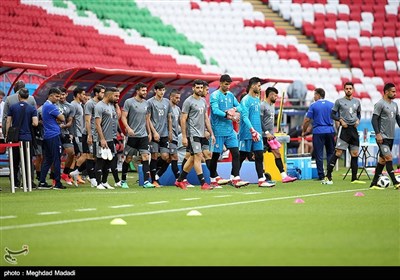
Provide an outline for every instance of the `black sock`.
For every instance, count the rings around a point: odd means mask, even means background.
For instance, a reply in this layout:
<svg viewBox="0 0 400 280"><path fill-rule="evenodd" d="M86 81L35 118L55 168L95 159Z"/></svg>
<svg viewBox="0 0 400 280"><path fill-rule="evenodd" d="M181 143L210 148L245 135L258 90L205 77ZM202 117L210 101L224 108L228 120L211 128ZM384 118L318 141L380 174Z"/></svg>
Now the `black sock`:
<svg viewBox="0 0 400 280"><path fill-rule="evenodd" d="M392 161L386 161L386 170L392 181L395 186L397 184L397 180L396 180L393 168L393 164Z"/></svg>
<svg viewBox="0 0 400 280"><path fill-rule="evenodd" d="M180 175L177 180L179 182L181 182L186 179L188 173L185 171L183 169Z"/></svg>
<svg viewBox="0 0 400 280"><path fill-rule="evenodd" d="M203 173L199 174L197 176L199 180L201 185L205 184L205 180L203 174Z"/></svg>
<svg viewBox="0 0 400 280"><path fill-rule="evenodd" d="M127 175L129 168L129 163L127 163L124 161L122 165L122 180L125 181L126 181Z"/></svg>
<svg viewBox="0 0 400 280"><path fill-rule="evenodd" d="M68 175L70 171L70 168L69 167L65 167L63 171L63 173Z"/></svg>
<svg viewBox="0 0 400 280"><path fill-rule="evenodd" d="M187 160L188 159L184 158L181 165L181 169L183 172L184 166L186 164Z"/></svg>
<svg viewBox="0 0 400 280"><path fill-rule="evenodd" d="M275 163L280 173L284 172L284 170L283 163L281 158L275 158Z"/></svg>
<svg viewBox="0 0 400 280"><path fill-rule="evenodd" d="M358 157L351 157L351 165L352 177L351 181L353 181L357 180L358 164Z"/></svg>
<svg viewBox="0 0 400 280"><path fill-rule="evenodd" d="M179 173L178 162L177 160L172 160L171 163L171 168L176 179L177 178L179 177Z"/></svg>
<svg viewBox="0 0 400 280"><path fill-rule="evenodd" d="M142 169L143 173L144 181L145 182L149 180L150 170L148 161L142 161Z"/></svg>
<svg viewBox="0 0 400 280"><path fill-rule="evenodd" d="M326 177L330 180L332 180L332 174L334 167L336 164L336 162L338 158L336 155L337 154L333 154L331 158L327 167L327 173Z"/></svg>
<svg viewBox="0 0 400 280"><path fill-rule="evenodd" d="M378 162L376 167L375 169L375 173L372 181L370 186L378 185L377 184L377 182L380 176L381 175L384 168L384 165L383 165Z"/></svg>
<svg viewBox="0 0 400 280"><path fill-rule="evenodd" d="M210 173L210 177L213 178L217 177L217 166L218 160L220 156L220 153L213 153L212 156L212 160L211 158L209 169Z"/></svg>

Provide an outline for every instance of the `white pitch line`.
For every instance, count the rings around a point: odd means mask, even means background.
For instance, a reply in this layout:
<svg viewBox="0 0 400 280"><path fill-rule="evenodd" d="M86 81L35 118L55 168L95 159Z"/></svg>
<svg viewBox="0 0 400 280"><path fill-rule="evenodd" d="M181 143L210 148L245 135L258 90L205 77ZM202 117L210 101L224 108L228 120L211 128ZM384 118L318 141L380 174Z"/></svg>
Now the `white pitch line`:
<svg viewBox="0 0 400 280"><path fill-rule="evenodd" d="M81 209L75 209L74 211L80 212L95 211L98 209L96 208L83 208Z"/></svg>
<svg viewBox="0 0 400 280"><path fill-rule="evenodd" d="M167 203L170 201L156 201L152 202L148 202L147 204L160 204Z"/></svg>
<svg viewBox="0 0 400 280"><path fill-rule="evenodd" d="M109 208L117 209L118 208L126 208L131 207L134 205L132 204L128 204L124 205L121 205L109 206Z"/></svg>
<svg viewBox="0 0 400 280"><path fill-rule="evenodd" d="M219 195L217 196L213 196L216 198L220 198L229 197L233 195Z"/></svg>
<svg viewBox="0 0 400 280"><path fill-rule="evenodd" d="M38 215L52 215L59 214L62 212L54 211L52 212L40 212L36 214Z"/></svg>
<svg viewBox="0 0 400 280"><path fill-rule="evenodd" d="M45 226L66 224L73 223L86 222L104 220L118 218L138 216L152 215L181 212L193 210L193 207L185 207L183 208L167 209L161 210L157 210L145 212L141 212L111 215L105 216L84 218L65 220L52 221L46 222L26 224L5 226L0 226L0 231L11 230L15 229L28 228L41 227ZM211 208L231 206L248 204L255 203L289 199L309 197L327 195L358 191L364 190L368 190L368 188L361 189L356 189L337 191L319 193L309 194L305 194L282 197L272 198L259 199L255 200L241 201L226 203L206 205L202 206L196 206L196 209L207 209Z"/></svg>
<svg viewBox="0 0 400 280"><path fill-rule="evenodd" d="M10 219L18 217L16 216L0 216L0 220L5 219Z"/></svg>
<svg viewBox="0 0 400 280"><path fill-rule="evenodd" d="M201 198L185 198L183 199L180 200L187 201L198 200Z"/></svg>
<svg viewBox="0 0 400 280"><path fill-rule="evenodd" d="M248 193L244 193L242 194L248 195L259 194L262 192L246 192Z"/></svg>

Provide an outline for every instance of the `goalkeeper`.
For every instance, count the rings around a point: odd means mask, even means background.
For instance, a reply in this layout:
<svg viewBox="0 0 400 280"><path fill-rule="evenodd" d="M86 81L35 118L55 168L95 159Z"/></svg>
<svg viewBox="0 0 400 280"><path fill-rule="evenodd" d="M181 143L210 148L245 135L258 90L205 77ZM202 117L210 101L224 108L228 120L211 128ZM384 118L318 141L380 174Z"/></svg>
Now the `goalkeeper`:
<svg viewBox="0 0 400 280"><path fill-rule="evenodd" d="M248 89L248 94L243 97L241 101L241 108L242 108L240 124L239 137L240 165L240 167L246 158L250 158L251 152L254 152L255 166L258 178L258 183L259 187L271 187L275 186L275 182L271 181L267 181L264 175L263 162L263 152L262 129L260 113L260 103L261 81L258 77L254 77L249 80Z"/></svg>
<svg viewBox="0 0 400 280"><path fill-rule="evenodd" d="M211 113L211 124L216 140L216 141L212 146L212 156L209 169L210 169L210 175L212 183L217 177L217 163L224 146L229 150L232 156L231 184L237 188L239 188L248 184L248 182L242 181L239 176L240 164L237 133L233 130L232 120L239 121L239 113L241 109L240 105L233 93L228 90L232 81L231 76L225 74L220 77L220 85L219 89L213 92L210 97Z"/></svg>

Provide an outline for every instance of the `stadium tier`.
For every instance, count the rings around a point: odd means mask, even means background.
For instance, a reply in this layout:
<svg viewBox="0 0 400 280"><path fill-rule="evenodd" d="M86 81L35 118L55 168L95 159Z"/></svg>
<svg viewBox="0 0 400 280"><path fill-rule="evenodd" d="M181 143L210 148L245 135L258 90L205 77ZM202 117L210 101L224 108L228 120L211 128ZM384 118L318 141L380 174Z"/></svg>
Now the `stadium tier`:
<svg viewBox="0 0 400 280"><path fill-rule="evenodd" d="M355 85L355 96L361 98L366 112L371 112L373 104L381 97L384 82L400 84L399 71L400 29L399 0L323 0L205 1L196 0L168 1L106 1L56 0L52 1L6 0L0 5L1 21L0 34L2 42L1 59L20 62L43 63L49 66L44 74L48 76L67 68L96 66L110 68L196 74L215 74L226 73L247 79L253 76L276 79L302 80L307 86L309 93L306 98L307 103L312 100L312 91L316 86L326 89L328 100L335 100L342 95L343 82L352 81ZM266 14L255 8L255 2L261 3L308 36L320 45L321 50L325 49L344 63L338 66L321 56L319 52L284 28L278 26L272 18L266 18Z"/></svg>

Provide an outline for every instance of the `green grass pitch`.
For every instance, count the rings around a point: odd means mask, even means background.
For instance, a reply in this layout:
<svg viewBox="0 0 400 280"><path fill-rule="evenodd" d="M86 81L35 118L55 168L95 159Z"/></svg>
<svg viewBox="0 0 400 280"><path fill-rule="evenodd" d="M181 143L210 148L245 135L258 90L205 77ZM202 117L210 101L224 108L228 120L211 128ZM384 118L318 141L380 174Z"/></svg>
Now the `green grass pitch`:
<svg viewBox="0 0 400 280"><path fill-rule="evenodd" d="M201 191L199 187L185 191L172 186L158 189L144 189L136 186L136 173L129 173L130 189L100 190L92 189L88 183L77 188L72 186L65 190L35 190L31 193L25 193L18 189L16 194L10 193L8 178L0 178L0 184L3 190L0 194L0 213L1 257L0 266L11 266L4 258L5 248L16 251L28 244L29 254L15 256L18 266L400 266L400 193L391 187L385 190L368 190L369 181L364 185L351 185L348 177L343 181L341 175L346 170L342 169L334 173L334 186L321 185L318 181L299 181L287 184L278 183L275 188L259 188L256 184L237 189L230 186L210 191ZM127 225L110 225L111 221L116 218L124 219ZM190 210L198 210L202 216L186 216ZM299 197L305 203L294 203ZM358 192L362 192L365 196L354 196ZM109 183L114 183L110 174Z"/></svg>

